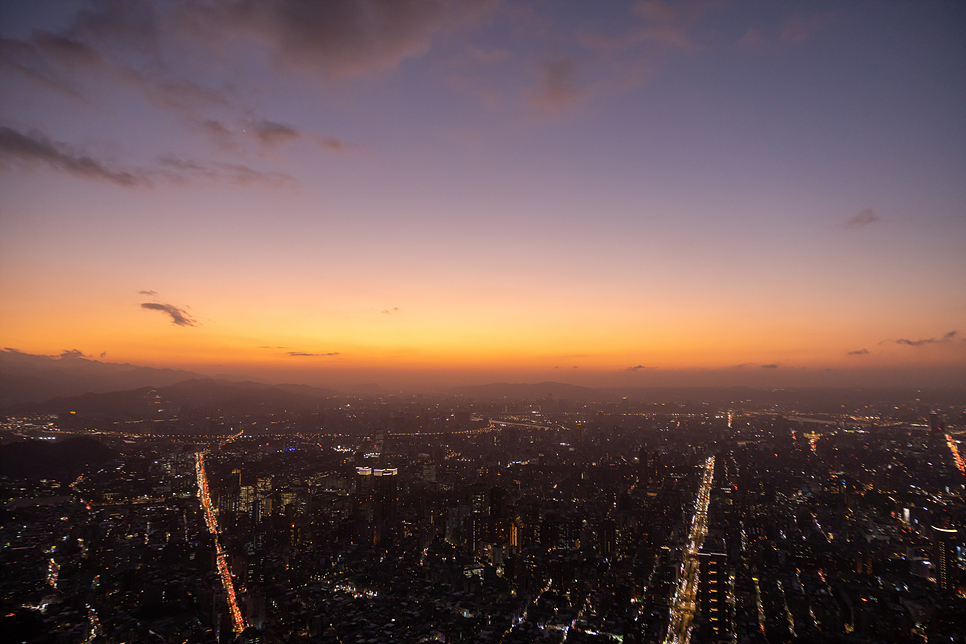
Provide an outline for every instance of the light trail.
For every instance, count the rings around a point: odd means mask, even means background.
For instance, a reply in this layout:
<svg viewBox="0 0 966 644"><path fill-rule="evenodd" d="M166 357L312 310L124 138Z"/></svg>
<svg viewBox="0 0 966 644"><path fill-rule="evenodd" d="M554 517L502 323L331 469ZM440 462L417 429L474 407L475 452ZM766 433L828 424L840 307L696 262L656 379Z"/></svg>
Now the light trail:
<svg viewBox="0 0 966 644"><path fill-rule="evenodd" d="M952 454L957 467L961 473L966 474L966 466L958 450L956 443L949 434L944 434L948 446Z"/></svg>
<svg viewBox="0 0 966 644"><path fill-rule="evenodd" d="M695 503L695 513L692 519L689 538L678 586L674 596L665 644L689 644L692 626L696 606L695 602L698 588L699 567L697 554L703 544L707 531L707 511L710 500L711 487L713 482L715 457L711 456L706 460L702 480Z"/></svg>
<svg viewBox="0 0 966 644"><path fill-rule="evenodd" d="M217 519L211 502L208 483L204 466L205 452L196 452L196 472L198 484L198 495L205 513L206 523L209 531L213 536L216 549L216 559L217 571L220 577L227 596L227 600L233 619L235 633L241 633L245 627L245 623L238 605L234 587L227 561L228 555L223 549L218 538Z"/></svg>

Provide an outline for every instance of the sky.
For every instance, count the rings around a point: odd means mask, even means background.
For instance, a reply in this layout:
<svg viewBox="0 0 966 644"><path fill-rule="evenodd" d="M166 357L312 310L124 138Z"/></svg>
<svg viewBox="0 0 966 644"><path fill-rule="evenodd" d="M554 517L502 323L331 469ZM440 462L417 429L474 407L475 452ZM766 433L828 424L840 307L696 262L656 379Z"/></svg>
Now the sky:
<svg viewBox="0 0 966 644"><path fill-rule="evenodd" d="M33 354L86 356L92 359L329 386L368 382L409 390L500 381L556 381L593 386L966 386L966 4L959 2L639 2L391 0L4 1L0 12L0 346Z"/></svg>

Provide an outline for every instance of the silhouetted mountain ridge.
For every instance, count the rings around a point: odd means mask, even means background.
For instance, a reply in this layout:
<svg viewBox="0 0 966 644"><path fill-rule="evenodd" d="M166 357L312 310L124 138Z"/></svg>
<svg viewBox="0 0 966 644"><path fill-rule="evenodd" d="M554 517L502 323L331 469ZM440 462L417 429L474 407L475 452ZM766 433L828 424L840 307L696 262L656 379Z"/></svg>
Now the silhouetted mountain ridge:
<svg viewBox="0 0 966 644"><path fill-rule="evenodd" d="M235 412L311 411L317 408L322 401L339 393L332 390L300 385L283 385L275 386L257 382L237 382L201 378L182 381L165 387L143 387L135 389L102 393L89 393L78 396L58 397L38 403L24 403L6 406L11 413L42 413L104 415L119 418L170 418L185 410L229 410Z"/></svg>
<svg viewBox="0 0 966 644"><path fill-rule="evenodd" d="M102 393L135 389L147 386L162 387L190 379L207 378L203 375L186 370L164 369L98 361L67 352L59 356L32 355L8 348L0 351L0 405L45 401L54 397L75 396L87 393Z"/></svg>

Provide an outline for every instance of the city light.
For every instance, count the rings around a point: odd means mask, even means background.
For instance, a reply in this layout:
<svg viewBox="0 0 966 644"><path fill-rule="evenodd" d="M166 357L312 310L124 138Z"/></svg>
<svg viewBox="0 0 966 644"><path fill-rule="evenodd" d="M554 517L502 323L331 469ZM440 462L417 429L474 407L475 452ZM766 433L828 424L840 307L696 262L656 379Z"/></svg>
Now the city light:
<svg viewBox="0 0 966 644"><path fill-rule="evenodd" d="M702 480L695 503L695 511L690 526L690 531L680 576L671 611L671 617L665 642L676 644L687 644L690 640L692 624L696 607L695 603L699 580L699 567L697 555L707 533L707 512L714 475L715 456L711 456L705 462Z"/></svg>
<svg viewBox="0 0 966 644"><path fill-rule="evenodd" d="M212 506L204 463L205 452L198 452L195 454L196 460L196 470L198 485L198 494L203 508L208 529L213 537L216 549L216 560L217 570L227 595L227 599L233 620L235 633L239 633L245 629L245 623L238 605L233 582L228 564L228 555L224 551L218 538L217 520L214 509ZM232 439L237 438L237 434Z"/></svg>

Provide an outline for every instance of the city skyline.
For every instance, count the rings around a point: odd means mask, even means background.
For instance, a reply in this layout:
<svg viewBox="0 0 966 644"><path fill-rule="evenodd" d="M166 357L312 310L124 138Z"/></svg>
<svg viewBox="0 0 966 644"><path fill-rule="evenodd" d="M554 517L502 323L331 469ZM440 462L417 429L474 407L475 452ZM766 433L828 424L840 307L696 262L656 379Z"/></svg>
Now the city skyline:
<svg viewBox="0 0 966 644"><path fill-rule="evenodd" d="M589 386L965 386L966 367L966 9L961 4L615 3L591 8L579 3L340 2L312 5L280 0L266 3L9 2L0 13L0 345L17 351L328 386L369 382L412 389L492 382L563 382Z"/></svg>

